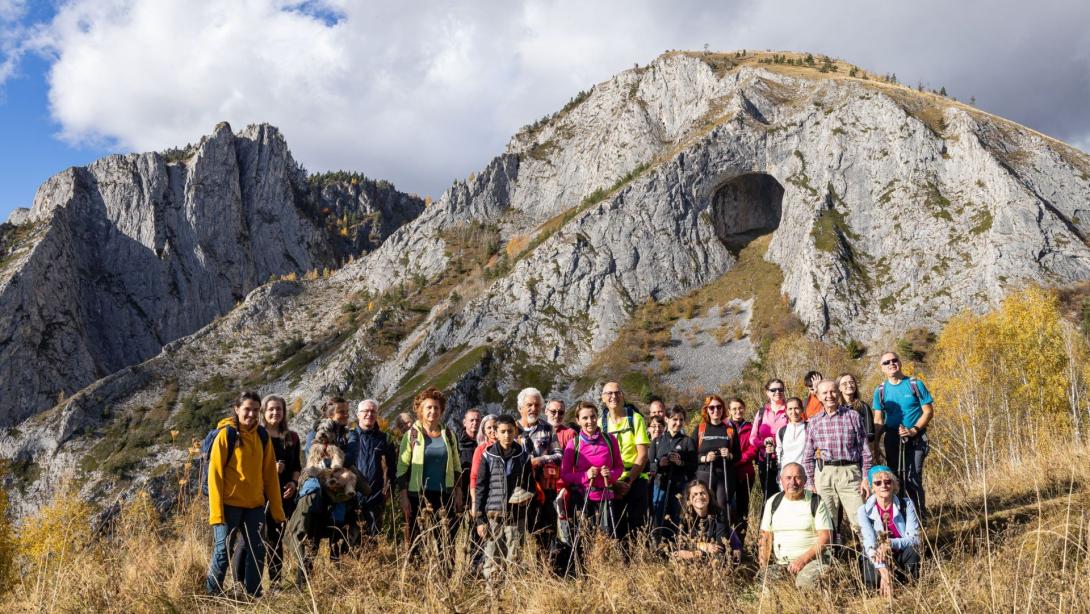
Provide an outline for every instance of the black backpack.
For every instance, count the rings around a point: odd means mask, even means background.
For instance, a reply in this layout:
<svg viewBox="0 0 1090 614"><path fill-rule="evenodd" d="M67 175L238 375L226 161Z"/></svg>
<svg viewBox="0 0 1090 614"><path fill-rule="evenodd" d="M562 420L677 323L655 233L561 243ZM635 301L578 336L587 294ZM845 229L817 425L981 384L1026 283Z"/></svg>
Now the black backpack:
<svg viewBox="0 0 1090 614"><path fill-rule="evenodd" d="M770 523L773 516L780 505L784 497L784 493L781 491L772 496L771 503L771 508L769 518ZM810 504L811 515L816 518L817 511L822 499L817 493L812 493Z"/></svg>
<svg viewBox="0 0 1090 614"><path fill-rule="evenodd" d="M633 405L626 403L624 406L626 413L626 418L628 425L628 429L634 432L635 431L634 422L634 414L636 410ZM600 426L602 432L609 433L608 426L610 416L608 408L603 407L601 411ZM618 431L618 433L623 432L623 431Z"/></svg>
<svg viewBox="0 0 1090 614"><path fill-rule="evenodd" d="M239 435L236 424L211 429L203 439L201 445L201 461L200 465L201 479L201 490L203 495L208 496L208 480L210 456L211 450L216 438L221 430L226 430L227 446L227 453L224 459L224 468L230 460L238 441ZM259 425L257 430L261 443L263 455L269 441L269 436L264 427Z"/></svg>

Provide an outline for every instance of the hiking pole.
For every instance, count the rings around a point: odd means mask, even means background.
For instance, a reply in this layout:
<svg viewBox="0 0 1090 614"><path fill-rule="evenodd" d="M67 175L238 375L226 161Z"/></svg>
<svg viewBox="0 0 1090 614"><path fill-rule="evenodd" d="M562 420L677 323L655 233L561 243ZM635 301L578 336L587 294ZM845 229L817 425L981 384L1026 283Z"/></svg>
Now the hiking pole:
<svg viewBox="0 0 1090 614"><path fill-rule="evenodd" d="M594 490L593 486L588 485L588 489L584 496L584 500L579 513L579 517L576 523L576 534L572 544L572 554L565 572L565 575L569 571L573 562L576 564L576 573L580 571L580 565L577 559L579 555L578 546L580 540L585 526L585 516L588 503L590 499L590 493Z"/></svg>
<svg viewBox="0 0 1090 614"><path fill-rule="evenodd" d="M723 482L726 499L726 512L728 529L733 530L732 518L731 511L732 501L730 489L730 480L728 474L727 459L721 456L721 458L723 469Z"/></svg>

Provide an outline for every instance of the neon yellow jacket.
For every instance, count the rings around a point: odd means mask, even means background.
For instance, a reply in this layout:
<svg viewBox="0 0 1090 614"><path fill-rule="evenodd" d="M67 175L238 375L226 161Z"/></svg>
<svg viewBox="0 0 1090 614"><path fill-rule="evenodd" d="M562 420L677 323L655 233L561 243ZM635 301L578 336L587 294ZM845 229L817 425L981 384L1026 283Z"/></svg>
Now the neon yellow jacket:
<svg viewBox="0 0 1090 614"><path fill-rule="evenodd" d="M224 505L250 509L262 506L268 501L270 511L274 520L282 523L286 520L283 508L279 481L276 469L276 457L270 441L266 444L265 449L261 451L261 440L256 427L246 429L237 424L234 417L221 420L217 426L220 430L210 450L208 484L210 513L209 524L214 525L224 523ZM238 429L238 438L231 457L225 464L228 445L226 425Z"/></svg>

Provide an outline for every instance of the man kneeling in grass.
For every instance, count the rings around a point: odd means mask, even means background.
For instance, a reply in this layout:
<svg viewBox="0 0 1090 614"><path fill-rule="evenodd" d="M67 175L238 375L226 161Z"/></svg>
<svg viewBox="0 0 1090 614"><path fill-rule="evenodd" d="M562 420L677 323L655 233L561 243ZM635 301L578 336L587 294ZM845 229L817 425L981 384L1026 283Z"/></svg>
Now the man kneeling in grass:
<svg viewBox="0 0 1090 614"><path fill-rule="evenodd" d="M769 580L794 576L796 588L804 591L816 588L823 569L823 557L824 549L831 539L833 525L828 511L820 496L804 489L806 474L803 466L797 463L790 463L782 469L780 477L782 492L770 497L765 506L760 527L759 563L764 579ZM771 565L769 560L774 551L774 559Z"/></svg>
<svg viewBox="0 0 1090 614"><path fill-rule="evenodd" d="M482 456L476 483L475 508L474 513L478 535L485 543L485 560L483 572L486 579L492 579L503 564L510 565L515 564L525 537L528 505L534 496L535 488L529 453L515 440L518 430L514 418L502 414L495 419L495 442L486 448Z"/></svg>

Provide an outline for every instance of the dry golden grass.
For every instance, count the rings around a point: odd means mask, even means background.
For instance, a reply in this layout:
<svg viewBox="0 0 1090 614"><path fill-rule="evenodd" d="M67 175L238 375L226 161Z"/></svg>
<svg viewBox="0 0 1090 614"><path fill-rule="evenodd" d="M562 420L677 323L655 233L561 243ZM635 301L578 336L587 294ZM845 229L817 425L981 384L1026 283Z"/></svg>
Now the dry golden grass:
<svg viewBox="0 0 1090 614"><path fill-rule="evenodd" d="M335 564L320 554L308 587L300 591L285 585L257 600L208 597L202 593L212 539L202 498L183 504L183 510L160 523L145 499L138 499L122 511L111 535L72 545L65 557L21 558L22 577L0 605L7 611L82 611L131 612L158 611L365 612L386 611L473 612L493 611L570 612L802 611L821 612L866 611L1089 611L1090 531L1086 510L1090 497L1081 470L1090 460L1088 447L1042 447L1037 455L1017 465L997 461L979 481L963 484L945 478L951 473L948 462L939 455L928 469L933 520L927 526L928 557L919 583L898 589L894 604L861 589L854 566L837 562L819 594L802 595L786 584L759 585L753 578L753 569L670 564L649 548L640 546L626 564L617 546L602 539L589 546L585 571L578 578L564 579L547 574L528 552L524 566L489 584L471 574L464 554L449 562L425 553L418 561L406 557L401 546L384 539ZM753 501L754 512L761 505L759 494ZM285 578L294 577L289 563Z"/></svg>

